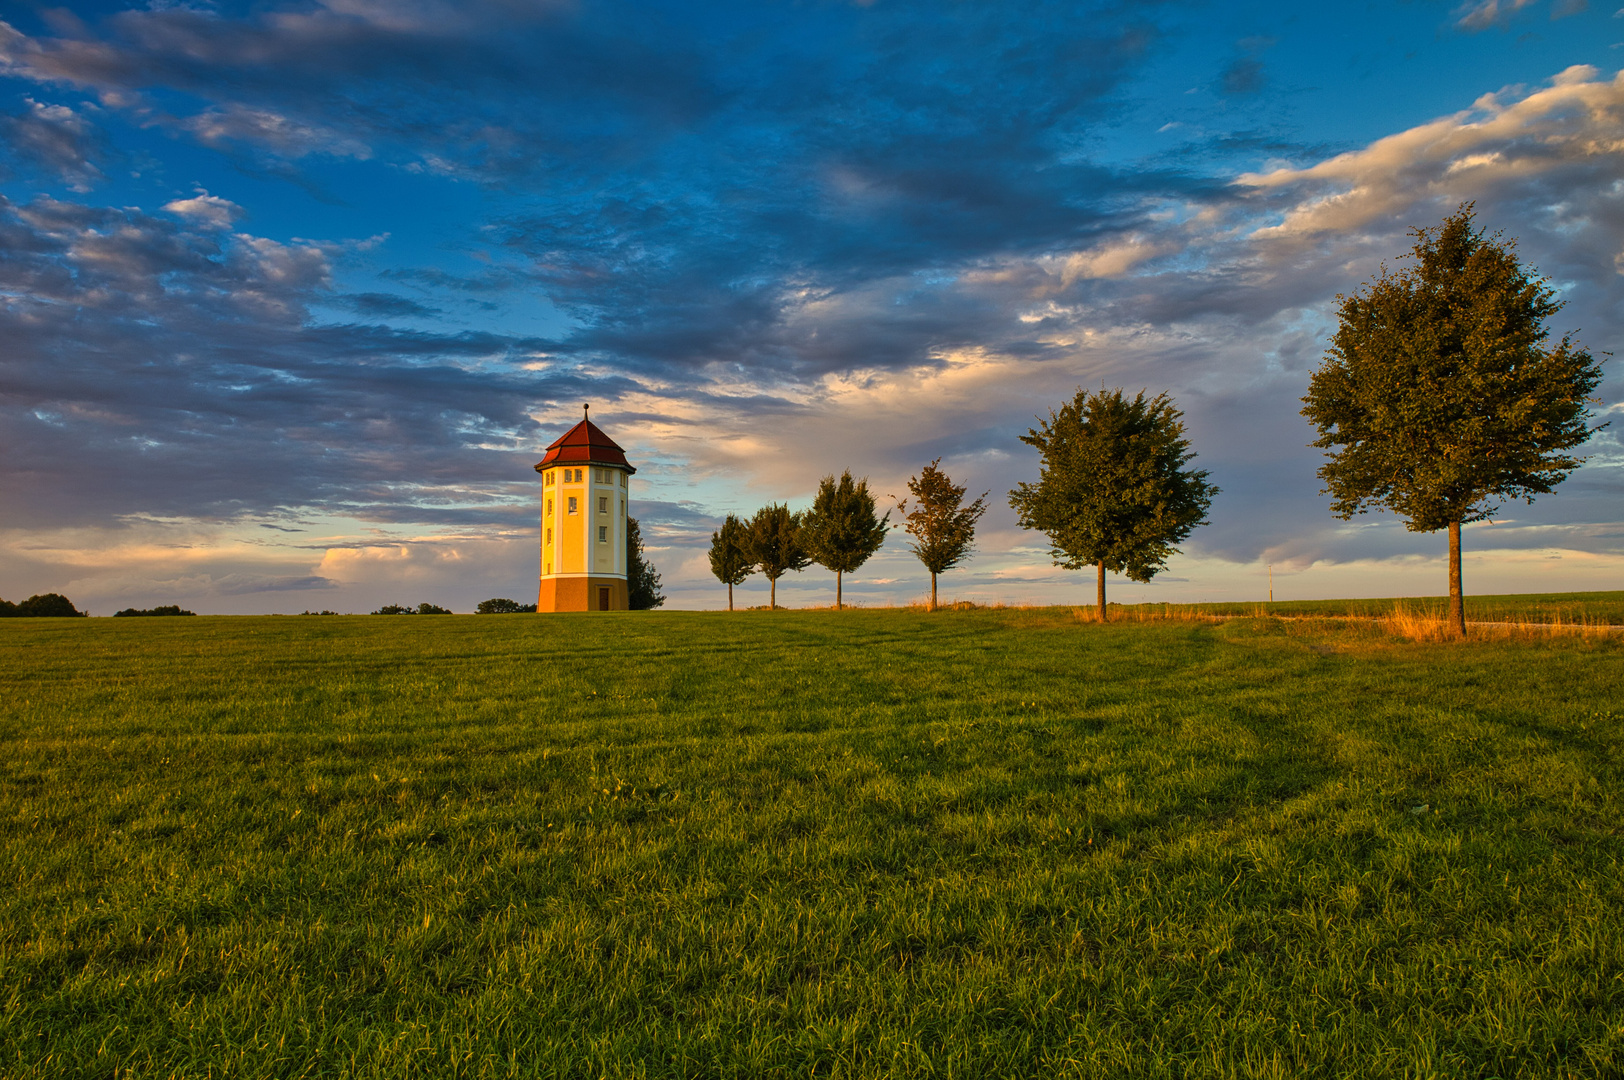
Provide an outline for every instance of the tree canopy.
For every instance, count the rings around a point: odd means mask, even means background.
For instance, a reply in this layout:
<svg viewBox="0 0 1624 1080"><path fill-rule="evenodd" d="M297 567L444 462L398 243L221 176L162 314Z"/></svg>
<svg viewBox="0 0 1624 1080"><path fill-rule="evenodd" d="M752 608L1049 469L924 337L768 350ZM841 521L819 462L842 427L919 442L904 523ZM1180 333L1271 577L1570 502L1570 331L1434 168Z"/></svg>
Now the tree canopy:
<svg viewBox="0 0 1624 1080"><path fill-rule="evenodd" d="M1207 471L1184 468L1196 456L1185 437L1181 413L1165 393L1148 400L1143 390L1130 400L1120 389L1089 392L1079 388L1074 398L1020 439L1043 455L1038 483L1023 483L1009 493L1021 525L1048 534L1054 563L1070 570L1093 564L1097 569L1097 599L1100 619L1106 618L1105 577L1107 571L1148 583L1195 528L1205 523L1207 510L1219 489L1207 482Z"/></svg>
<svg viewBox="0 0 1624 1080"><path fill-rule="evenodd" d="M832 474L823 478L811 509L802 522L801 542L808 558L837 573L837 611L842 605L843 574L858 570L882 545L888 528L889 514L877 518L875 500L869 490L866 478L854 482L849 469L837 480Z"/></svg>
<svg viewBox="0 0 1624 1080"><path fill-rule="evenodd" d="M913 538L908 547L931 574L930 611L937 609L937 575L959 565L969 556L977 522L985 512L987 492L967 506L962 505L967 487L953 484L951 478L939 469L939 457L922 469L920 474L908 480L908 488L914 500L914 507L910 512L907 499L898 505L898 511L904 515L906 531Z"/></svg>
<svg viewBox="0 0 1624 1080"><path fill-rule="evenodd" d="M1513 242L1473 228L1474 208L1468 202L1437 227L1413 229L1412 265L1398 272L1386 270L1355 295L1340 297L1339 326L1322 365L1312 377L1302 413L1320 432L1312 445L1330 451L1319 473L1336 515L1346 520L1375 506L1403 515L1411 531L1449 530L1450 619L1459 634L1465 632L1460 570L1460 526L1493 516L1502 501L1550 492L1584 460L1565 453L1589 438L1590 398L1601 378L1601 364L1567 335L1551 347L1545 321L1563 306L1547 283L1517 259Z"/></svg>
<svg viewBox="0 0 1624 1080"><path fill-rule="evenodd" d="M85 617L88 613L77 610L69 599L60 593L34 594L24 601L16 603L0 600L0 617Z"/></svg>
<svg viewBox="0 0 1624 1080"><path fill-rule="evenodd" d="M733 587L743 583L749 575L755 571L756 565L750 554L749 527L734 515L729 514L720 529L713 533L709 555L710 566L714 575L728 587L728 611L734 610Z"/></svg>
<svg viewBox="0 0 1624 1080"><path fill-rule="evenodd" d="M509 598L493 598L479 602L475 610L475 614L534 613L538 609L536 604L521 604Z"/></svg>
<svg viewBox="0 0 1624 1080"><path fill-rule="evenodd" d="M776 582L786 571L802 571L811 561L801 542L802 515L790 512L785 505L771 504L758 510L749 523L747 556L770 582L770 608L776 609Z"/></svg>
<svg viewBox="0 0 1624 1080"><path fill-rule="evenodd" d="M662 584L660 574L645 557L642 538L638 519L628 517L627 523L626 558L628 589L628 610L649 610L662 606L665 599L661 590Z"/></svg>

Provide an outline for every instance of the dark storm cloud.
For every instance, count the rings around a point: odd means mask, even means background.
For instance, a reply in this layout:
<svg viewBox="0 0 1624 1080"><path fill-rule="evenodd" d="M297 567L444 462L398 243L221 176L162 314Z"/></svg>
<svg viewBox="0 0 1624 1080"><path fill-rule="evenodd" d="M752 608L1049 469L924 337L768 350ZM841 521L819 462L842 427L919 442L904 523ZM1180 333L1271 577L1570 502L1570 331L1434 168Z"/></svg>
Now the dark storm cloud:
<svg viewBox="0 0 1624 1080"><path fill-rule="evenodd" d="M26 97L19 111L0 117L0 150L22 170L36 170L59 179L74 191L87 191L103 180L105 165L115 155L100 129L82 113L64 105L43 103Z"/></svg>
<svg viewBox="0 0 1624 1080"><path fill-rule="evenodd" d="M520 485L537 430L527 411L563 396L615 392L616 380L526 371L522 363L549 342L484 333L428 334L373 325L311 325L307 305L328 298L330 266L324 249L196 229L164 217L43 199L21 205L0 203L0 399L7 527L98 521L136 513L213 517L360 501L397 507L474 498L481 486Z"/></svg>
<svg viewBox="0 0 1624 1080"><path fill-rule="evenodd" d="M411 149L426 168L497 174L550 162L623 152L659 129L694 122L719 106L724 94L706 79L704 62L681 43L685 35L646 10L631 12L604 5L518 5L493 0L483 3L346 5L347 11L300 5L270 11L222 13L180 6L120 12L97 24L64 26L56 36L33 37L0 27L0 63L27 78L93 90L151 122L185 130L209 145L243 144L293 159L313 154L368 157L377 141ZM185 104L199 99L205 107L188 114ZM554 107L519 108L515 102L543 103Z"/></svg>
<svg viewBox="0 0 1624 1080"><path fill-rule="evenodd" d="M1019 20L1003 9L912 4L798 9L786 33L782 11L744 4L666 16L660 7L601 4L516 7L496 2L458 5L419 3L216 13L176 7L120 13L100 23L0 41L12 74L94 90L130 114L218 147L243 146L292 164L313 156L386 157L402 165L495 183L543 177L538 212L505 221L501 240L533 265L529 276L500 268L460 283L471 290L537 287L584 327L567 348L643 371L721 362L797 378L862 362L903 366L979 337L960 297L859 341L814 339L785 323L795 295L856 290L876 280L953 268L980 257L1078 246L1134 224L1141 199L1213 185L1197 178L1093 168L1074 149L1157 38L1148 5L1026 5ZM457 286L442 270L401 271L437 288Z"/></svg>
<svg viewBox="0 0 1624 1080"><path fill-rule="evenodd" d="M440 314L440 310L399 295L371 292L339 296L338 301L352 308L361 315L378 317L391 316L435 317Z"/></svg>

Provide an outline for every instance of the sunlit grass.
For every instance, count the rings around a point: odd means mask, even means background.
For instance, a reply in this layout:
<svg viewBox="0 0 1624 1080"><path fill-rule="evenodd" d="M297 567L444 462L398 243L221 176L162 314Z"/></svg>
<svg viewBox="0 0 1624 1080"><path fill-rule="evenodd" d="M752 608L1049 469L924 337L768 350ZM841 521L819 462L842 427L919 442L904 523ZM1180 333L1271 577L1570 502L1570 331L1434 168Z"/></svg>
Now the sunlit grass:
<svg viewBox="0 0 1624 1080"><path fill-rule="evenodd" d="M1624 815L1620 808L1624 634L1429 645L1368 622L1258 618L1086 624L1063 609L384 618L5 621L0 624L0 874L0 1074L11 1076L1119 1076L1598 1076L1624 1055Z"/></svg>
<svg viewBox="0 0 1624 1080"><path fill-rule="evenodd" d="M1179 605L1159 604L1128 605L1120 609L1123 613L1140 613L1147 617L1166 614L1236 616L1311 616L1383 618L1399 612L1412 616L1444 618L1448 608L1448 597L1393 598L1367 599L1228 602ZM1468 621L1505 623L1556 624L1572 626L1624 624L1624 592L1568 593L1465 596L1464 610Z"/></svg>

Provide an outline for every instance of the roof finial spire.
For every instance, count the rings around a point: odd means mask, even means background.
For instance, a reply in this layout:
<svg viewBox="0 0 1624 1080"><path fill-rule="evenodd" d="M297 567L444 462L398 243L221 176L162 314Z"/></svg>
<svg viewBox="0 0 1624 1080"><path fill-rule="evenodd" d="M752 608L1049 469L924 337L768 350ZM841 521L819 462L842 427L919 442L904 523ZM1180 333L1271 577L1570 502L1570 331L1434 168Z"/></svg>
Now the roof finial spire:
<svg viewBox="0 0 1624 1080"><path fill-rule="evenodd" d="M583 421L589 420L589 416L590 404L583 404Z"/></svg>

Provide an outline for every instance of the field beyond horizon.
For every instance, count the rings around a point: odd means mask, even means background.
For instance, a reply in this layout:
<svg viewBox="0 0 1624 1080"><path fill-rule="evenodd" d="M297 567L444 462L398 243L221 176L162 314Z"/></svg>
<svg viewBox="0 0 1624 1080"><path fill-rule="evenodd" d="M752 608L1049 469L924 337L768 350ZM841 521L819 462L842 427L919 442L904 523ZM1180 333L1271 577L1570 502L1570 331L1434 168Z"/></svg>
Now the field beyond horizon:
<svg viewBox="0 0 1624 1080"><path fill-rule="evenodd" d="M0 874L0 1073L10 1077L328 1076L1545 1077L1616 1075L1624 1055L1624 633L1597 633L1427 644L1363 623L1311 617L1083 623L1071 608L474 616L0 620ZM1576 622L1609 623L1624 594L1601 594Z"/></svg>

